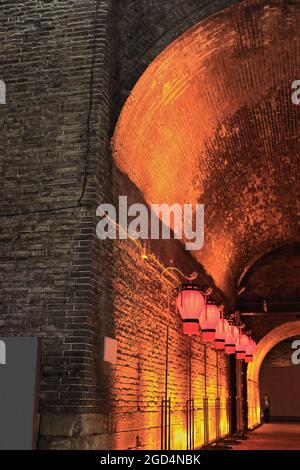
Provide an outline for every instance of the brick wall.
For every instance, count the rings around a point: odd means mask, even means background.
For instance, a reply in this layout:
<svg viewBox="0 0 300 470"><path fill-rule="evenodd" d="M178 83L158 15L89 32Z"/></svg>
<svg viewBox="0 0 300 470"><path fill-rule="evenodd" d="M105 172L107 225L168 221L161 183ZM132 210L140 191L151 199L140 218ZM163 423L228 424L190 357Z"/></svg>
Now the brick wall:
<svg viewBox="0 0 300 470"><path fill-rule="evenodd" d="M50 415L48 411L42 418L40 447L45 448L86 448L127 449L131 448L160 449L161 401L165 393L166 328L169 324L168 396L171 400L171 448L186 449L186 401L189 397L189 339L183 335L180 316L175 310L175 294L173 290L179 282L172 276L163 276L162 271L166 263L168 254L160 246L160 258L152 248L148 249L149 262L141 259L141 250L131 240L116 243L113 247L105 246L107 242L100 242L102 257L106 249L107 262L110 267L111 276L98 306L107 315L110 311L114 313L115 324L113 330L106 330L105 324L102 331L115 337L118 342L118 359L116 365L99 363L99 372L102 382L102 388L107 390L105 397L105 406L98 411L91 408L90 418L83 414L80 408L70 418L64 406L60 415ZM227 431L228 370L227 358L223 353L219 353L217 373L217 359L215 350L208 347L207 354L207 392L210 410L210 439L214 440L216 436L215 423L215 399L218 395L221 400L221 430L224 435ZM192 340L192 396L195 400L195 445L201 445L203 441L204 354L204 347L200 338ZM188 273L197 268L195 262L184 253L181 247L174 242L171 250L174 261L178 263L186 258L184 267L179 264ZM169 306L165 285L170 293L171 301ZM107 301L108 291L111 291L111 306ZM200 276L200 282L206 281ZM216 298L220 299L216 289Z"/></svg>
<svg viewBox="0 0 300 470"><path fill-rule="evenodd" d="M163 0L123 0L116 3L116 13L115 17L116 31L115 39L117 60L114 78L117 84L113 98L114 105L113 119L115 123L125 101L139 78L150 64L163 50L183 33L204 19L221 11L239 2L239 0L188 0Z"/></svg>
<svg viewBox="0 0 300 470"><path fill-rule="evenodd" d="M109 194L110 157L108 135L109 121L111 21L111 1L70 1L57 2L47 1L1 2L1 45L4 58L1 74L7 85L7 104L1 108L1 219L1 335L39 335L42 339L42 368L40 392L40 411L44 413L96 411L103 408L107 391L99 382L96 351L105 313L105 332L112 328L112 309L99 308L99 301L104 295L106 306L110 304L110 291L104 292L105 274L98 276L105 268L105 263L100 263L95 242L95 221L96 195Z"/></svg>
<svg viewBox="0 0 300 470"><path fill-rule="evenodd" d="M2 2L0 39L4 54L2 77L7 85L7 105L0 107L2 168L1 173L1 335L38 335L42 340L42 365L40 391L40 406L41 420L39 444L41 448L115 448L157 447L159 438L160 406L164 382L165 324L172 320L170 339L170 395L172 399L172 446L185 447L185 402L187 395L187 368L188 340L181 334L181 323L173 308L168 311L161 283L162 264L172 260L184 269L197 269L204 275L203 269L187 256L179 245L153 246L151 261L145 268L135 247L129 241L120 245L110 242L100 243L95 237L95 210L97 203L113 201L118 194L131 194L134 201L141 194L114 170L109 150L111 75L111 1L95 2L70 0L61 2L47 1ZM203 392L203 347L198 339L193 345L193 387L198 411L196 443L201 443L201 407ZM100 335L116 336L118 340L118 364L114 367L100 361ZM215 396L216 357L214 351L208 351L208 387L211 405ZM220 395L224 398L227 392L225 359L220 355L219 362ZM203 282L212 282L203 276Z"/></svg>
<svg viewBox="0 0 300 470"><path fill-rule="evenodd" d="M42 367L40 395L41 429L40 447L56 448L154 448L160 445L160 404L165 384L165 325L170 324L169 379L172 423L171 442L173 447L185 448L185 402L188 396L188 369L189 341L182 334L180 320L172 305L168 310L162 282L162 267L172 262L186 271L197 269L203 282L214 284L205 271L175 243L151 244L149 263L142 262L138 248L130 242L100 243L95 237L95 207L101 200L115 202L118 194L129 194L134 203L143 198L139 191L114 168L109 148L109 137L121 107L135 82L151 61L178 35L203 18L235 2L175 2L118 2L114 11L111 1L22 1L1 2L1 28L0 37L4 59L1 74L7 85L7 105L0 107L2 165L1 170L1 335L38 335L42 340ZM192 343L192 394L195 399L195 445L203 443L204 350L201 339ZM217 382L216 352L208 348L207 357L207 388L210 410L210 439L215 437L214 408ZM118 363L113 367L100 362L100 335L115 336L118 340ZM226 433L227 359L220 353L218 379L222 410L222 432ZM245 2L249 15L242 18L246 25L260 15L250 2ZM248 55L251 38L246 27L241 36L245 41L240 52ZM285 12L293 19L297 13L292 4ZM279 9L278 2L270 2L275 19ZM266 325L254 325L258 337L262 328L266 334ZM216 298L226 300L214 285ZM171 278L166 280L170 290L176 281ZM236 119L243 121L243 113L236 113ZM229 286L233 285L236 276L230 276ZM227 256L231 268L235 263ZM279 325L283 320L278 317L275 322ZM291 227L296 220L291 214ZM218 188L212 184L211 194ZM234 127L234 118L227 125ZM283 211L290 204L283 202ZM234 144L235 137L226 140Z"/></svg>
<svg viewBox="0 0 300 470"><path fill-rule="evenodd" d="M178 282L161 274L164 265L151 253L149 262L141 260L139 251L133 243L123 242L116 261L116 273L114 277L116 333L119 348L118 355L118 362L113 372L114 405L116 425L113 448L129 448L138 443L139 448L160 448L161 401L165 394L166 329L169 324L168 396L171 400L171 448L186 449L186 402L189 398L189 338L182 335L182 323L179 315L175 310L174 293L171 297L171 308L169 309L164 283L171 292ZM192 340L192 397L195 401L195 445L201 445L203 441L204 356L204 346L200 338ZM215 399L217 395L217 362L215 350L208 347L207 356L207 392L210 410L210 437L212 441L215 437ZM228 396L227 371L227 358L220 352L218 363L219 394L222 408L222 432L226 433L226 400Z"/></svg>

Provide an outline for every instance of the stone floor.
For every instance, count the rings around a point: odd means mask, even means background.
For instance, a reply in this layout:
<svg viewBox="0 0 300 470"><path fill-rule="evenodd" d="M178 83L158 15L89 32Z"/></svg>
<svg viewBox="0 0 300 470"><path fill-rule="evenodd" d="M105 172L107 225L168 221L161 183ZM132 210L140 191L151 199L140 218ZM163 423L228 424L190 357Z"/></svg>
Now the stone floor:
<svg viewBox="0 0 300 470"><path fill-rule="evenodd" d="M250 438L244 441L239 445L233 447L236 450L300 450L300 423L272 423L268 424L265 424L249 434Z"/></svg>

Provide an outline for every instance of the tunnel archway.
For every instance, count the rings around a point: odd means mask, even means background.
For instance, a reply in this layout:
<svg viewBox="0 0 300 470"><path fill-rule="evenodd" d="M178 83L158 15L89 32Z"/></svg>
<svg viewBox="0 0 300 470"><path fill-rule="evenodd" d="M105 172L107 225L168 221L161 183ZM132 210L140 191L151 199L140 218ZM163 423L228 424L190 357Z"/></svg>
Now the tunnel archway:
<svg viewBox="0 0 300 470"><path fill-rule="evenodd" d="M297 231L299 190L294 183L294 175L298 174L300 144L297 130L300 114L298 108L291 103L291 84L300 67L300 56L294 52L300 42L299 22L300 8L294 4L287 4L283 12L281 2L261 1L240 2L238 8L231 7L195 25L170 44L151 64L137 82L122 111L113 138L114 157L118 166L143 193L148 203L205 203L205 248L193 254L217 284L234 302L237 281L246 263L265 252L294 241L299 237Z"/></svg>
<svg viewBox="0 0 300 470"><path fill-rule="evenodd" d="M259 341L253 362L248 365L247 373L248 395L248 421L249 427L259 424L260 420L260 401L259 378L259 374L262 363L269 351L276 345L282 341L300 334L300 320L289 322L287 322L273 329Z"/></svg>

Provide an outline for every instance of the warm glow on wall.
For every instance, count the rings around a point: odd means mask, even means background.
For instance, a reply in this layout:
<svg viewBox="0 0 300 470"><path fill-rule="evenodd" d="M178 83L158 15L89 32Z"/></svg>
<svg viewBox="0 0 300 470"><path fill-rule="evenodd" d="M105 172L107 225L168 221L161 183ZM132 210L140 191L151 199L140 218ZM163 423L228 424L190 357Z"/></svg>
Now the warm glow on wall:
<svg viewBox="0 0 300 470"><path fill-rule="evenodd" d="M248 260L265 248L295 235L294 216L290 217L285 205L281 204L282 186L278 181L285 181L285 190L290 205L294 204L295 151L289 162L287 174L280 170L283 156L288 158L290 142L274 147L274 128L282 128L289 120L284 110L273 113L271 124L267 112L270 108L270 99L275 89L279 98L286 97L289 68L284 66L285 54L278 54L278 46L282 49L285 39L278 36L278 17L282 18L280 7L274 4L271 8L257 5L251 13L251 19L245 19L244 8L231 8L195 26L177 39L158 56L139 79L130 94L120 116L113 139L113 154L117 166L139 190L147 203L186 204L205 203L205 244L202 251L191 253L232 302L235 293L236 282ZM120 354L124 355L122 368L116 370L116 386L123 406L138 417L147 401L156 401L157 417L143 420L149 428L139 438L156 440L160 401L164 388L164 332L161 328L161 319L173 326L170 342L169 387L172 400L172 447L185 448L186 442L185 402L189 396L187 388L187 337L183 335L181 318L174 318L167 311L163 296L145 286L154 277L129 254L117 273L126 272L126 280L116 281L114 304L116 312L116 336L120 338ZM253 362L248 364L248 401L250 426L260 420L258 373L260 366L266 354L278 339L274 333L259 343ZM191 379L197 418L195 427L196 445L203 443L203 344L193 337L195 344L192 359L198 365ZM209 420L210 440L216 435L214 405L217 394L215 352L208 345L207 392L210 409ZM249 21L258 26L265 36L259 48L253 46L253 27L237 28L237 24L243 25ZM134 298L128 299L127 290L128 277L133 265L139 267L142 279L137 290L136 270L130 277L131 292L139 291ZM226 352L234 354L238 330L232 325L227 339ZM295 21L289 21L289 39L295 37L299 29ZM228 398L228 384L220 392L221 401ZM227 424L224 409L221 415L222 433ZM140 403L136 403L136 389L142 398ZM151 325L146 329L143 324L147 317ZM126 377L122 376L125 363L128 369ZM222 356L224 376L226 370L224 356ZM277 74L269 71L281 71L280 82ZM138 318L135 324L132 318L135 314ZM252 126L253 121L263 125Z"/></svg>
<svg viewBox="0 0 300 470"><path fill-rule="evenodd" d="M270 97L276 92L279 104L286 95L286 84L295 77L290 68L285 66L286 56L278 53L278 47L289 50L291 38L298 36L299 10L291 5L286 17L281 15L280 7L273 2L272 6L257 4L248 20L242 8L232 7L194 26L169 45L149 66L139 78L123 107L113 138L114 158L118 166L142 192L148 203L185 204L205 203L206 217L205 247L194 255L211 275L218 286L230 294L246 260L265 246L271 246L288 239L295 233L294 219L278 202L282 193L279 182L286 178L286 194L292 206L294 199L294 187L293 174L297 174L297 152L290 158L289 138L274 150L274 127L279 129L292 118L296 129L296 116L287 115L285 108L269 117ZM248 21L263 31L264 38L259 48L253 47L252 26L247 25ZM288 31L285 39L279 38L277 32L279 15ZM283 154L290 160L286 173L281 165ZM264 122L263 126L256 125L254 132L251 122ZM258 156L257 161L252 158L254 151ZM282 173L280 179L276 177L280 168ZM298 68L297 62L293 60L293 67ZM264 191L267 183L270 190ZM236 24L245 25L237 29Z"/></svg>
<svg viewBox="0 0 300 470"><path fill-rule="evenodd" d="M172 307L169 311L165 289L159 289L162 270L159 262L149 255L150 262L146 263L140 258L140 254L133 243L120 242L121 248L115 269L118 274L114 279L115 294L114 299L116 338L118 342L118 360L114 366L114 388L116 395L117 405L114 411L116 431L112 448L117 449L135 448L139 444L140 448L160 450L161 443L162 401L165 397L166 347L166 323L169 327L168 396L171 400L171 421L170 444L171 449L187 449L186 402L189 398L189 362L190 338L182 333L182 318L175 311L174 306L177 296L170 285L170 291L174 293L171 303ZM191 363L192 367L191 384L195 410L194 445L199 448L204 442L203 404L204 388L204 347L200 336L192 336ZM207 348L207 392L209 396L210 416L210 441L216 437L215 421L215 400L217 395L216 352L210 344ZM227 379L228 367L226 354L219 352L219 393L223 408L228 396ZM227 429L224 423L225 411L221 412L221 433L226 433Z"/></svg>

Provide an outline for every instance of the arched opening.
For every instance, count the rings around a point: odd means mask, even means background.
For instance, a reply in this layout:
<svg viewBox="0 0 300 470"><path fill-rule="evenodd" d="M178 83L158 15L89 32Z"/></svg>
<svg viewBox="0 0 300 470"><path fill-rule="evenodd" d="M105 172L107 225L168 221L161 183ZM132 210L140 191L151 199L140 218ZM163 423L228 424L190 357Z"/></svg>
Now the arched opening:
<svg viewBox="0 0 300 470"><path fill-rule="evenodd" d="M261 411L260 404L260 392L259 375L262 364L267 354L278 344L284 340L299 335L300 333L300 320L289 322L287 322L273 329L259 341L254 361L248 365L247 375L248 391L248 423L250 427L260 423L260 415Z"/></svg>
<svg viewBox="0 0 300 470"><path fill-rule="evenodd" d="M261 399L266 395L270 403L270 421L273 422L300 422L300 404L299 400L300 378L299 358L300 344L300 335L287 339L277 344L266 356L261 366L259 375L260 393Z"/></svg>

